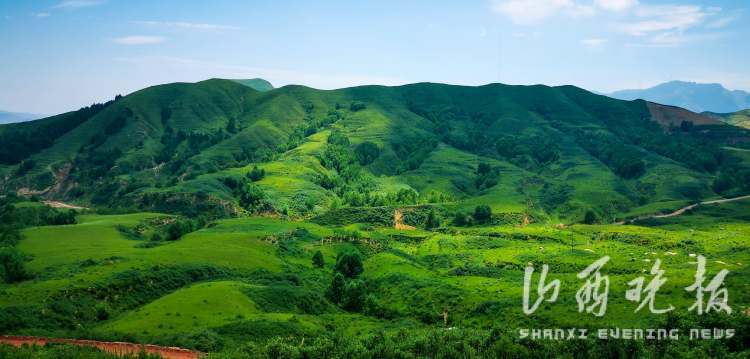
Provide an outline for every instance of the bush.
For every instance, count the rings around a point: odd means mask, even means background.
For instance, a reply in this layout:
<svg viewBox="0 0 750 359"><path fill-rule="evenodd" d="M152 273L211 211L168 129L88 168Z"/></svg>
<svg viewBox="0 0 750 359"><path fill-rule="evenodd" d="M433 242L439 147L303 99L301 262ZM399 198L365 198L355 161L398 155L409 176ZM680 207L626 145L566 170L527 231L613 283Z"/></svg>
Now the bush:
<svg viewBox="0 0 750 359"><path fill-rule="evenodd" d="M473 215L472 214L473 219L479 223L486 223L490 222L492 216L492 212L490 207L487 205L480 205L475 207Z"/></svg>
<svg viewBox="0 0 750 359"><path fill-rule="evenodd" d="M358 161L360 165L365 166L373 162L380 154L380 149L374 142L365 141L356 146L355 150L355 154Z"/></svg>
<svg viewBox="0 0 750 359"><path fill-rule="evenodd" d="M361 258L359 253L353 252L343 252L338 255L336 263L334 268L336 272L340 273L348 278L354 278L361 274L364 270Z"/></svg>
<svg viewBox="0 0 750 359"><path fill-rule="evenodd" d="M22 281L31 277L24 267L25 259L24 257L17 249L10 247L0 248L0 279L6 283L13 283Z"/></svg>
<svg viewBox="0 0 750 359"><path fill-rule="evenodd" d="M324 267L325 263L324 258L320 250L316 251L312 258L312 262L314 266L320 268Z"/></svg>
<svg viewBox="0 0 750 359"><path fill-rule="evenodd" d="M247 173L247 178L251 180L252 182L256 182L264 178L265 176L265 171L264 169L260 169L256 166L253 166L252 170L251 171Z"/></svg>

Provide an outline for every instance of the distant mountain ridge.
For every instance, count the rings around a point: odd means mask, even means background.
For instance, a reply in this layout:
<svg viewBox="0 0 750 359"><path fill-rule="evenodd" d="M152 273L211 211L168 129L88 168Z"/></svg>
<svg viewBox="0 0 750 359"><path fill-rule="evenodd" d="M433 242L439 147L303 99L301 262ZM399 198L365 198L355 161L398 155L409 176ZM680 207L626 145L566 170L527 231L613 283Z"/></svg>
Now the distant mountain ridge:
<svg viewBox="0 0 750 359"><path fill-rule="evenodd" d="M729 90L717 83L709 84L679 81L672 81L645 89L634 89L617 91L607 95L611 97L624 100L630 100L641 99L667 105L682 107L698 113L702 112L731 113L750 108L750 93L739 90Z"/></svg>
<svg viewBox="0 0 750 359"><path fill-rule="evenodd" d="M0 124L14 123L33 120L41 118L46 117L46 115L29 113L9 112L0 110Z"/></svg>
<svg viewBox="0 0 750 359"><path fill-rule="evenodd" d="M264 79L258 78L251 79L233 79L232 81L236 82L249 87L253 89L258 91L263 92L269 91L274 89L274 86L268 81Z"/></svg>

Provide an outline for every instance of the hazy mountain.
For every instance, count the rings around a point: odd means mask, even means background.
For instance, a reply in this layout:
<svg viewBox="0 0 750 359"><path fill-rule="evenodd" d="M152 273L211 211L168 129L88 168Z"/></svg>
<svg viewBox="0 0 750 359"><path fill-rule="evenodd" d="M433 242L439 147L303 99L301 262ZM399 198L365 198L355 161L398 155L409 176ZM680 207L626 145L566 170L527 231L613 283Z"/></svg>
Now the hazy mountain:
<svg viewBox="0 0 750 359"><path fill-rule="evenodd" d="M271 83L266 80L259 78L255 78L251 79L234 79L233 81L244 85L254 89L262 92L269 91L274 89L274 87Z"/></svg>
<svg viewBox="0 0 750 359"><path fill-rule="evenodd" d="M45 117L45 115L37 114L25 113L11 112L1 111L0 109L0 124L12 123L33 120Z"/></svg>
<svg viewBox="0 0 750 359"><path fill-rule="evenodd" d="M695 112L703 112L707 111L719 113L730 113L750 108L750 93L738 90L731 91L718 84L706 84L678 81L671 81L647 89L633 90L623 90L614 92L608 95L614 98L626 100L642 99L662 104L682 107Z"/></svg>

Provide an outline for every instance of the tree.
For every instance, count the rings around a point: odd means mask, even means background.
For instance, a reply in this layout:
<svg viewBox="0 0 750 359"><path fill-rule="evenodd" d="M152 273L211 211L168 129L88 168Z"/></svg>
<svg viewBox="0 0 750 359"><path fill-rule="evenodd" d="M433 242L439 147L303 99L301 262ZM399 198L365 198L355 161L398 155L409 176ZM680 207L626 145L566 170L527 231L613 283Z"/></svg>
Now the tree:
<svg viewBox="0 0 750 359"><path fill-rule="evenodd" d="M440 220L437 215L434 209L432 207L428 213L427 218L425 224L425 228L429 230L436 228L440 226Z"/></svg>
<svg viewBox="0 0 750 359"><path fill-rule="evenodd" d="M235 119L234 118L230 118L227 124L227 132L231 133L232 134L236 134L238 131L238 127Z"/></svg>
<svg viewBox="0 0 750 359"><path fill-rule="evenodd" d="M587 210L584 216L583 223L586 224L592 224L596 223L598 219L596 213L592 210L588 209L590 210Z"/></svg>
<svg viewBox="0 0 750 359"><path fill-rule="evenodd" d="M320 268L324 267L325 263L324 258L320 250L316 251L312 258L312 262L314 266Z"/></svg>
<svg viewBox="0 0 750 359"><path fill-rule="evenodd" d="M363 307L365 301L366 293L366 289L363 281L357 279L353 279L346 283L344 290L344 294L342 302L344 309L351 311L361 311Z"/></svg>
<svg viewBox="0 0 750 359"><path fill-rule="evenodd" d="M466 226L468 223L466 214L465 214L461 212L456 212L452 221L453 226Z"/></svg>
<svg viewBox="0 0 750 359"><path fill-rule="evenodd" d="M342 303L345 294L345 290L346 282L344 276L340 273L336 272L334 275L331 285L328 290L327 295L330 300L335 303L338 304Z"/></svg>
<svg viewBox="0 0 750 359"><path fill-rule="evenodd" d="M355 154L358 161L360 165L365 166L373 162L379 156L380 150L378 146L374 143L369 141L365 141L356 146L355 150Z"/></svg>
<svg viewBox="0 0 750 359"><path fill-rule="evenodd" d="M354 278L363 272L364 270L361 258L359 253L353 252L346 252L338 254L335 266L335 271L343 275L348 278Z"/></svg>
<svg viewBox="0 0 750 359"><path fill-rule="evenodd" d="M24 266L25 261L21 253L14 248L10 247L0 248L0 279L6 283L13 283L22 281L29 278L29 275Z"/></svg>
<svg viewBox="0 0 750 359"><path fill-rule="evenodd" d="M254 165L251 171L247 173L247 176L252 182L256 182L264 178L265 174L265 170L259 168L255 165Z"/></svg>
<svg viewBox="0 0 750 359"><path fill-rule="evenodd" d="M476 221L480 223L487 223L491 220L492 214L491 208L487 205L478 205L480 206L476 206L472 217Z"/></svg>
<svg viewBox="0 0 750 359"><path fill-rule="evenodd" d="M490 164L484 162L480 162L476 170L476 174L477 174L481 176L485 176L491 173L492 169Z"/></svg>
<svg viewBox="0 0 750 359"><path fill-rule="evenodd" d="M350 111L355 112L362 110L366 108L366 106L364 103L358 102L352 102L350 105Z"/></svg>

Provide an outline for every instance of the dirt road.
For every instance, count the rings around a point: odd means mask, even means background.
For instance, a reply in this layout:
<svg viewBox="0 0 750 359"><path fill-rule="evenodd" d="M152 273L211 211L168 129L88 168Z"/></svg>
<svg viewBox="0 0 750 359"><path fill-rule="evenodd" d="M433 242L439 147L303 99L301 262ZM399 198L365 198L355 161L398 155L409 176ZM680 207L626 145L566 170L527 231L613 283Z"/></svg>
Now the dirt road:
<svg viewBox="0 0 750 359"><path fill-rule="evenodd" d="M80 346L86 346L95 347L103 351L117 355L127 356L136 355L143 351L149 354L156 354L167 359L194 359L202 357L202 353L185 349L174 347L167 347L151 345L143 345L131 343L119 342L104 342L89 340L84 340L20 336L0 336L0 344L7 344L19 347L23 345L44 345L47 343L62 343Z"/></svg>
<svg viewBox="0 0 750 359"><path fill-rule="evenodd" d="M715 200L705 201L689 205L679 209L673 212L665 214L657 214L641 216L631 219L614 223L615 224L627 224L646 219L659 218L667 218L679 216L690 210L702 205L718 204L746 199L750 199L750 195L741 196L732 198L721 199Z"/></svg>

